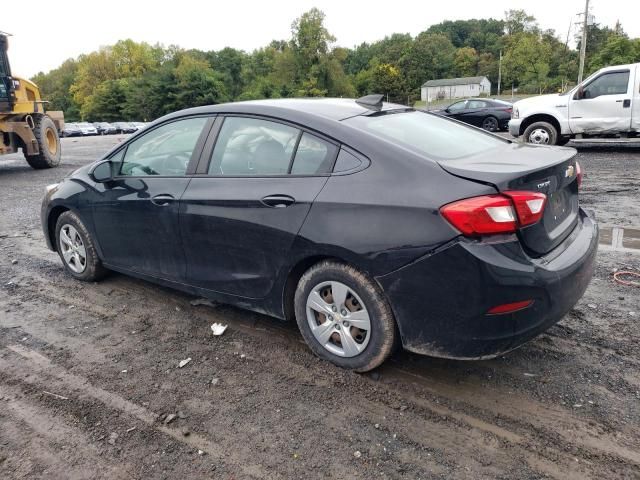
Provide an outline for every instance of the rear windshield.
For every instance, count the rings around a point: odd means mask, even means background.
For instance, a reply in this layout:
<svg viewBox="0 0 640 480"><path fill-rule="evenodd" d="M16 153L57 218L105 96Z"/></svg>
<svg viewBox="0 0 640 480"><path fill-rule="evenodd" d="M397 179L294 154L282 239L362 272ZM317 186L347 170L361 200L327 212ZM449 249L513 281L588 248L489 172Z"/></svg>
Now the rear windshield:
<svg viewBox="0 0 640 480"><path fill-rule="evenodd" d="M500 138L422 111L405 111L397 113L391 112L366 116L352 117L344 121L360 129L408 148L433 159L451 160L481 153L504 146L507 141Z"/></svg>

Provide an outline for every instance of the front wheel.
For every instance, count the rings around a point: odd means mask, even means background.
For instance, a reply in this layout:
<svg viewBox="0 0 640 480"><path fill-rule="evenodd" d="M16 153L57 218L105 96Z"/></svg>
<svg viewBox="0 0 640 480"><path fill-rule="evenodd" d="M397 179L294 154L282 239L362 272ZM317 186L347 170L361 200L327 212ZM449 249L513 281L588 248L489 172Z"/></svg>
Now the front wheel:
<svg viewBox="0 0 640 480"><path fill-rule="evenodd" d="M84 281L95 281L101 279L108 271L103 267L96 250L95 245L87 229L81 219L74 213L70 211L66 211L57 219L55 234L57 250L67 272L77 279Z"/></svg>
<svg viewBox="0 0 640 480"><path fill-rule="evenodd" d="M525 142L528 143L543 145L556 145L558 142L558 131L553 125L547 122L539 121L541 122L534 122L526 128L523 137Z"/></svg>
<svg viewBox="0 0 640 480"><path fill-rule="evenodd" d="M296 320L303 337L313 352L318 356L343 368L363 372L371 370L382 364L394 350L398 336L394 318L390 307L380 287L366 275L353 267L332 261L324 261L312 267L301 277L295 295L295 308Z"/></svg>

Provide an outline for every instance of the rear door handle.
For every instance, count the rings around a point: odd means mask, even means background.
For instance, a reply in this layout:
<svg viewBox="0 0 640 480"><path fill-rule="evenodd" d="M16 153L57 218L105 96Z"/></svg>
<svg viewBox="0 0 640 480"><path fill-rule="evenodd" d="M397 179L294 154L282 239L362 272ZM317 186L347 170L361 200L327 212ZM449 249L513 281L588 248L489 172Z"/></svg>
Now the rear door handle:
<svg viewBox="0 0 640 480"><path fill-rule="evenodd" d="M269 195L261 199L261 202L265 205L269 207L276 208L284 208L295 203L295 198L287 195Z"/></svg>
<svg viewBox="0 0 640 480"><path fill-rule="evenodd" d="M151 202L156 205L159 206L166 206L170 204L175 198L172 195L168 194L159 194L151 198Z"/></svg>

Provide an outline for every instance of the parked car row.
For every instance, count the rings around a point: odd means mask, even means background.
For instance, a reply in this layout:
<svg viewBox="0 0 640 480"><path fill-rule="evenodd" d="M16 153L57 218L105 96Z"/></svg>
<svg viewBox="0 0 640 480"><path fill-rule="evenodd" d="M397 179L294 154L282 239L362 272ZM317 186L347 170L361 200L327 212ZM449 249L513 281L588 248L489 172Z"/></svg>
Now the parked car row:
<svg viewBox="0 0 640 480"><path fill-rule="evenodd" d="M147 122L116 122L112 123L102 122L96 122L92 123L86 122L66 122L60 136L66 137L81 136L100 135L104 135L124 133L132 133L142 129L147 126Z"/></svg>

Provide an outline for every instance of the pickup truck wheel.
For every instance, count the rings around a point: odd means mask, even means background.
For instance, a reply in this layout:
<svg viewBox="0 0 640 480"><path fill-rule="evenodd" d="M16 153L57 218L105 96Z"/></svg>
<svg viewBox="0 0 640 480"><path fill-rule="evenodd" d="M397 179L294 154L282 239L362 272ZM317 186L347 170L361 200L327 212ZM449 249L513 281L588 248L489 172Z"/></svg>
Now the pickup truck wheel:
<svg viewBox="0 0 640 480"><path fill-rule="evenodd" d="M541 121L533 123L526 128L523 137L525 142L528 143L546 145L556 145L558 142L558 133L555 127L551 123Z"/></svg>

